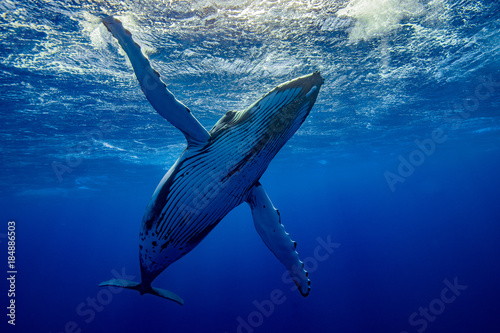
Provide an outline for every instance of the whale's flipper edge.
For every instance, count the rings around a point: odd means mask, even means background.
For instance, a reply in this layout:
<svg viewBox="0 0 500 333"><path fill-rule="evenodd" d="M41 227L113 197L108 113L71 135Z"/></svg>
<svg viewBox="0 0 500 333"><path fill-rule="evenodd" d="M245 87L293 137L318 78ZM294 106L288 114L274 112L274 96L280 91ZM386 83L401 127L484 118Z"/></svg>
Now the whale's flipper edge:
<svg viewBox="0 0 500 333"><path fill-rule="evenodd" d="M148 60L142 52L139 45L135 43L130 32L124 28L120 21L111 16L107 16L102 21L105 26L118 41L120 45L125 52L131 63L142 90L150 103L157 112L184 134L189 144L205 144L210 137L207 131L192 114L188 108L176 99L172 93L167 88L160 78L159 73L152 68Z"/></svg>
<svg viewBox="0 0 500 333"><path fill-rule="evenodd" d="M142 293L141 288L141 284L133 281L121 279L112 279L99 284L100 287L108 286L119 287L127 289L130 289L138 291L142 294L147 293L166 299L173 301L181 305L184 305L183 299L174 293L170 291L158 288L152 287Z"/></svg>
<svg viewBox="0 0 500 333"><path fill-rule="evenodd" d="M291 240L289 235L285 230L281 223L281 219L278 210L276 210L261 184L256 184L252 189L246 202L250 205L255 227L260 236L266 245L285 266L300 292L304 297L308 295L310 291L310 281L307 273L304 268L304 264L300 260L298 254L295 249L296 243Z"/></svg>

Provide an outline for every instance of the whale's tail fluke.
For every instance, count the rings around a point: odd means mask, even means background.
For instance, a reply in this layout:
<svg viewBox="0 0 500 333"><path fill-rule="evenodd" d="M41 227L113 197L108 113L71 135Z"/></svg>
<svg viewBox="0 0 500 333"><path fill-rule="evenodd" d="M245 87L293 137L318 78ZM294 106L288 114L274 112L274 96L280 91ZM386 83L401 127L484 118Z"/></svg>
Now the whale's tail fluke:
<svg viewBox="0 0 500 333"><path fill-rule="evenodd" d="M183 299L174 293L170 291L153 287L149 287L145 291L141 284L133 281L121 279L112 279L99 284L100 287L107 286L121 287L122 288L135 290L143 294L147 293L166 299L173 301L181 305L184 305Z"/></svg>

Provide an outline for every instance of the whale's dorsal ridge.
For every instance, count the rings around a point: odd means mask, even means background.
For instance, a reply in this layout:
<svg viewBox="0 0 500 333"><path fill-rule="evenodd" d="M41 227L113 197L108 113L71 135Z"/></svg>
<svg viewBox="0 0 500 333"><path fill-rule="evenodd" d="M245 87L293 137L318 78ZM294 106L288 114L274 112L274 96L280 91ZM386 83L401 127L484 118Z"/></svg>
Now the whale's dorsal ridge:
<svg viewBox="0 0 500 333"><path fill-rule="evenodd" d="M174 97L160 78L159 73L151 67L149 60L145 57L141 50L139 45L135 43L130 32L124 28L120 21L111 16L103 18L102 22L117 40L125 52L132 65L137 78L146 97L154 109L163 117L182 132L188 141L188 145L204 144L209 140L210 135L194 116L188 108Z"/></svg>

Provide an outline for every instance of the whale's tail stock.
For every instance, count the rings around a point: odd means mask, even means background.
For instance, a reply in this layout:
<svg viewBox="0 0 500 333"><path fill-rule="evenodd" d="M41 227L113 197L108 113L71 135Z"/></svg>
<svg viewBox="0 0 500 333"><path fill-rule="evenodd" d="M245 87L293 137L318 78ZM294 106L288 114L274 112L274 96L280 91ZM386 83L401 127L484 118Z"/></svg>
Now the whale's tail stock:
<svg viewBox="0 0 500 333"><path fill-rule="evenodd" d="M146 293L150 294L166 299L173 301L181 305L184 305L183 299L174 293L170 291L162 289L149 286L148 288L144 288L142 284L137 282L121 279L112 279L99 284L100 287L109 286L118 287L122 288L135 290L141 293L141 295Z"/></svg>

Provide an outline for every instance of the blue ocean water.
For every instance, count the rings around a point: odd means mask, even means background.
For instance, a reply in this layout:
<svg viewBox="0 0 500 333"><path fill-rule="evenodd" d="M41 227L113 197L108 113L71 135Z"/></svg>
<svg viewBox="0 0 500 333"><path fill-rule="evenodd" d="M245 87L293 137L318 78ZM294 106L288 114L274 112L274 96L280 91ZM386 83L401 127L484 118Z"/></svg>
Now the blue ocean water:
<svg viewBox="0 0 500 333"><path fill-rule="evenodd" d="M500 175L500 5L495 1L408 0L306 1L0 1L0 118L1 122L0 233L2 332L184 332L188 333L319 332L499 332L500 262ZM183 101L208 130L227 110L242 110L277 84L319 69L326 81L306 122L275 158L261 180L310 273L311 293L305 299L294 289L284 269L255 232L249 208L244 204L230 213L196 249L171 266L155 280L154 285L178 293L186 303L182 306L147 294L97 287L100 282L117 277L139 280L138 235L143 212L158 182L184 149L184 136L150 108L123 53L99 20L110 13L121 19L179 100ZM16 221L15 274L8 273L8 221ZM9 324L9 303L15 299L15 325ZM9 296L9 276L15 275L15 296Z"/></svg>

